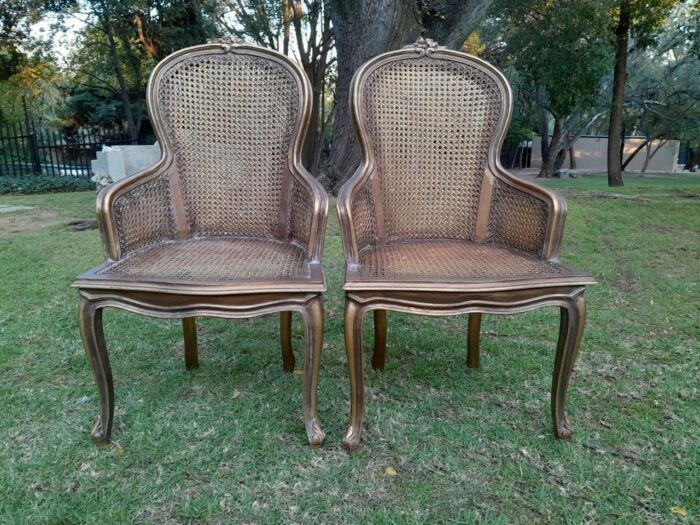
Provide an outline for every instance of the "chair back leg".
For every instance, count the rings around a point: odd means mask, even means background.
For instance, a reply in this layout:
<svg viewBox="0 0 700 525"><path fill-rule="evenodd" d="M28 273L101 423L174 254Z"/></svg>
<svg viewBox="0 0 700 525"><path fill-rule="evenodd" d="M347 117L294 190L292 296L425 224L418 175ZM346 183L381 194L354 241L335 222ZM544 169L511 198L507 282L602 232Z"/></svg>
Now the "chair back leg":
<svg viewBox="0 0 700 525"><path fill-rule="evenodd" d="M288 372L294 372L295 360L292 348L292 334L291 330L292 324L292 311L282 311L280 314L280 340L283 365L283 369Z"/></svg>
<svg viewBox="0 0 700 525"><path fill-rule="evenodd" d="M569 382L579 348L586 320L586 307L584 295L582 293L573 298L568 306L560 308L560 330L555 359L552 383L551 406L553 429L556 436L561 439L569 439L573 433L565 409L566 398Z"/></svg>
<svg viewBox="0 0 700 525"><path fill-rule="evenodd" d="M98 445L107 445L110 441L113 422L114 408L114 394L112 374L102 327L102 308L98 307L92 302L81 296L79 306L79 327L85 352L93 372L98 389L101 409L91 433L92 440Z"/></svg>
<svg viewBox="0 0 700 525"><path fill-rule="evenodd" d="M197 343L196 322L194 317L190 317L188 318L183 318L182 321L184 337L185 361L185 366L188 371L198 367L198 348Z"/></svg>
<svg viewBox="0 0 700 525"><path fill-rule="evenodd" d="M480 332L482 313L470 313L468 319L468 330L467 353L467 364L468 368L478 368L480 365Z"/></svg>
<svg viewBox="0 0 700 525"><path fill-rule="evenodd" d="M384 370L387 335L387 314L385 310L374 310L374 350L371 363L373 368L377 370Z"/></svg>

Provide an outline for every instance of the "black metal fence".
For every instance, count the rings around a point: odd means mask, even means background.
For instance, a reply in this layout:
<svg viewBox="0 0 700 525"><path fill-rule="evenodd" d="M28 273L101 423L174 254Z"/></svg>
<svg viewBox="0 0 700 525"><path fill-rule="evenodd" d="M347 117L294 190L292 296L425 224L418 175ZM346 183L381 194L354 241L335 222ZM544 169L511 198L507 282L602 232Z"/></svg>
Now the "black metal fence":
<svg viewBox="0 0 700 525"><path fill-rule="evenodd" d="M106 145L137 144L123 131L106 131L96 132L87 130L65 133L54 130L37 128L31 124L27 125L11 124L0 124L0 176L44 175L63 176L82 176L87 177L91 175L91 161L95 159L97 151Z"/></svg>

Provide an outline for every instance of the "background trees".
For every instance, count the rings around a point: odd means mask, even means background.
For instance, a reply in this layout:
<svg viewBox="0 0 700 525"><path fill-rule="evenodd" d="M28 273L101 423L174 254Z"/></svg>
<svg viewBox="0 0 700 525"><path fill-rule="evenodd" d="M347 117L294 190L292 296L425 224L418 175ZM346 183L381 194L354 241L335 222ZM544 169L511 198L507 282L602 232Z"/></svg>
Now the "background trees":
<svg viewBox="0 0 700 525"><path fill-rule="evenodd" d="M538 113L532 119L541 136L542 162L540 177L551 177L561 166L567 152L578 137L601 118L601 95L604 89L604 77L609 68L611 47L607 26L608 20L606 10L600 8L606 4L584 0L500 0L493 13L494 21L487 29L495 32L496 44L491 46L490 58L513 69L518 75L517 89L522 103L523 97L530 102L530 110Z"/></svg>
<svg viewBox="0 0 700 525"><path fill-rule="evenodd" d="M302 160L331 189L335 189L356 169L360 153L348 109L348 90L353 73L360 64L379 53L411 43L420 35L437 40L439 44L483 56L503 69L513 85L516 102L513 124L505 143L512 148L537 133L542 137L543 163L540 176L554 176L581 133L609 133L611 184L621 183L621 172L631 156L622 157L621 136L625 131L643 134L648 140L635 155L654 156L654 138L683 140L691 152L698 152L697 70L699 57L700 2L696 0L402 0L5 0L0 7L0 121L22 120L22 100L26 100L34 117L66 130L84 127L121 127L142 143L153 139L145 105L145 87L153 65L173 51L227 34L277 50L297 60L309 76L313 91L313 112ZM79 34L69 49L54 48L31 35L32 24L42 19Z"/></svg>
<svg viewBox="0 0 700 525"><path fill-rule="evenodd" d="M623 182L621 171L622 155L622 143L625 131L623 125L625 97L625 88L627 80L627 64L628 56L631 50L645 48L653 43L657 32L663 24L671 9L680 3L679 0L616 0L613 11L616 21L614 32L616 40L615 62L608 132L608 149L607 154L608 180L609 186L622 186Z"/></svg>

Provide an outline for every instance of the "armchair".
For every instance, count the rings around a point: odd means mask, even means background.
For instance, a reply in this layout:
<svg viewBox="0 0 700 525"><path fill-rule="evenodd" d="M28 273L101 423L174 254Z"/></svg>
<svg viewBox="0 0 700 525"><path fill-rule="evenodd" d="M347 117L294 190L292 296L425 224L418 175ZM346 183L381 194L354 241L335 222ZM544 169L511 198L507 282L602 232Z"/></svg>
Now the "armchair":
<svg viewBox="0 0 700 525"><path fill-rule="evenodd" d="M364 386L361 320L366 312L374 312L375 340L372 367L384 368L387 330L386 310L426 315L469 314L467 366L479 367L479 334L482 313L507 314L527 311L546 306L557 306L561 312L561 325L552 383L552 413L555 436L566 438L572 434L565 410L566 391L585 323L584 286L594 282L590 275L558 262L565 214L565 200L548 190L515 177L501 167L498 155L511 117L512 93L504 76L490 64L465 54L440 48L433 41L420 39L413 45L377 56L357 70L351 86L350 103L364 157L353 177L341 189L337 203L346 261L345 282L345 339L351 387L351 420L343 443L351 450L360 444L364 411Z"/></svg>
<svg viewBox="0 0 700 525"><path fill-rule="evenodd" d="M324 438L317 415L316 393L323 334L323 309L321 293L326 290L321 261L328 203L327 193L300 163L302 142L309 120L311 101L309 80L296 64L277 52L226 40L181 50L163 60L153 71L148 86L148 107L163 153L157 165L107 188L98 196L97 215L107 262L79 276L73 285L80 294L79 321L82 340L98 386L102 408L91 436L98 445L109 442L113 423L114 397L112 374L102 329L102 310L110 306L153 317L179 318L183 321L186 369L198 366L195 317L202 316L237 318L280 312L283 369L293 371L295 361L291 346L291 312L300 312L306 326L302 406L309 444L320 445Z"/></svg>

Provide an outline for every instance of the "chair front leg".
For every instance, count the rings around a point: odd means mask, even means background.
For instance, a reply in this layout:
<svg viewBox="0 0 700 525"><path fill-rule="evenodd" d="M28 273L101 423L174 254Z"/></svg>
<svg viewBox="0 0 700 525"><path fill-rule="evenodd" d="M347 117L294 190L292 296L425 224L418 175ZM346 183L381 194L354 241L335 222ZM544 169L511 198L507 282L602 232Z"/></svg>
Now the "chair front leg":
<svg viewBox="0 0 700 525"><path fill-rule="evenodd" d="M324 315L322 298L317 296L307 303L305 311L306 333L306 351L304 355L303 402L303 412L308 440L311 446L319 446L324 442L325 435L321 428L320 422L317 415L317 393L320 363L323 341Z"/></svg>
<svg viewBox="0 0 700 525"><path fill-rule="evenodd" d="M194 317L184 318L182 320L184 338L185 360L185 365L187 370L191 370L198 367L198 352L197 343L196 322Z"/></svg>
<svg viewBox="0 0 700 525"><path fill-rule="evenodd" d="M280 335L281 349L283 364L283 369L288 372L294 372L295 360L292 348L292 335L291 331L292 323L292 311L282 311L280 314Z"/></svg>
<svg viewBox="0 0 700 525"><path fill-rule="evenodd" d="M346 296L344 327L346 349L350 382L351 408L349 425L342 445L349 450L356 449L360 444L364 414L364 381L362 335L362 317L363 313L359 304Z"/></svg>
<svg viewBox="0 0 700 525"><path fill-rule="evenodd" d="M111 369L104 337L102 323L102 308L97 307L94 303L81 296L79 306L79 327L85 352L92 369L97 385L100 399L101 411L91 432L91 438L98 446L107 445L110 441L113 422L114 406L114 393Z"/></svg>
<svg viewBox="0 0 700 525"><path fill-rule="evenodd" d="M482 315L481 313L470 313L468 319L468 330L467 353L467 364L468 368L478 368L480 365L480 331Z"/></svg>
<svg viewBox="0 0 700 525"><path fill-rule="evenodd" d="M572 436L572 430L565 410L566 397L569 383L579 348L586 320L586 307L584 295L582 293L573 299L567 307L560 308L560 330L556 353L552 382L551 405L553 428L556 438L567 439Z"/></svg>
<svg viewBox="0 0 700 525"><path fill-rule="evenodd" d="M374 351L371 362L374 369L384 371L387 335L387 314L385 310L374 310Z"/></svg>

